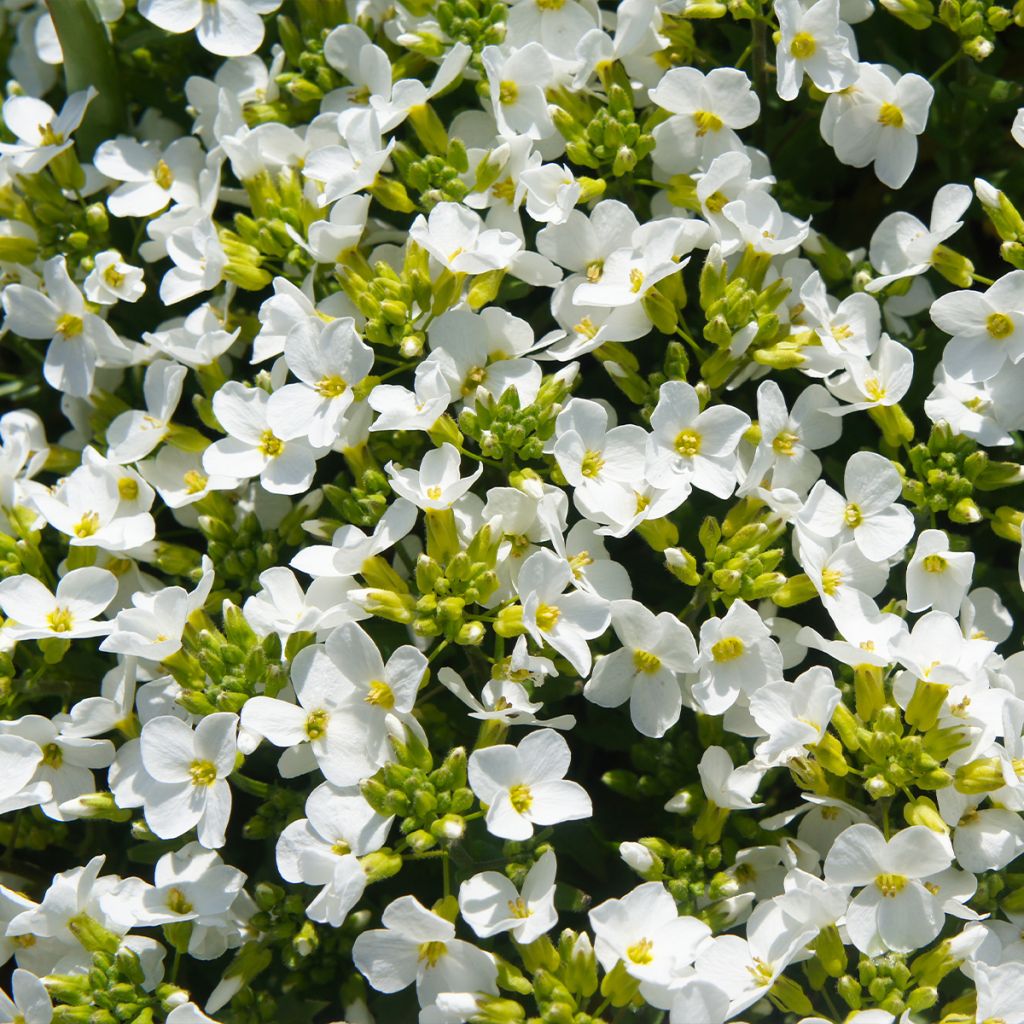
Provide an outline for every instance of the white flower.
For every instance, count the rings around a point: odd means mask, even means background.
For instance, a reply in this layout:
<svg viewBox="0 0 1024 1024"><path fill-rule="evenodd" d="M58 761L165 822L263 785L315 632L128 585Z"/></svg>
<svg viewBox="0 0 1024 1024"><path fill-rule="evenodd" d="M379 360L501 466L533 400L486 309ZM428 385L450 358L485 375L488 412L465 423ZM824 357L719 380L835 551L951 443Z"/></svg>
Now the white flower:
<svg viewBox="0 0 1024 1024"><path fill-rule="evenodd" d="M140 143L124 136L102 143L95 153L94 162L97 169L108 178L123 182L107 199L107 207L115 217L147 217L160 212L173 202L194 206L199 202L199 174L204 165L204 156L197 139L187 137L176 140L163 153L155 143Z"/></svg>
<svg viewBox="0 0 1024 1024"><path fill-rule="evenodd" d="M352 953L355 965L377 991L388 993L400 991L415 982L421 1006L429 1006L441 992L496 992L497 965L491 955L455 937L455 927L451 922L428 910L413 897L407 895L394 900L382 913L383 928L363 932L355 940Z"/></svg>
<svg viewBox="0 0 1024 1024"><path fill-rule="evenodd" d="M918 74L889 75L883 67L861 63L852 102L837 118L834 129L834 147L839 161L855 167L863 167L872 162L878 179L890 188L898 189L908 180L917 158L917 138L925 129L935 89Z"/></svg>
<svg viewBox="0 0 1024 1024"><path fill-rule="evenodd" d="M1024 108L1020 108L1016 113L1011 130L1011 135L1014 141L1023 148L1024 146Z"/></svg>
<svg viewBox="0 0 1024 1024"><path fill-rule="evenodd" d="M465 478L460 477L460 453L452 444L445 442L438 448L431 449L423 456L417 469L399 469L390 461L385 467L395 492L414 505L425 510L438 512L448 510L469 490L481 474L483 467L480 463L471 475Z"/></svg>
<svg viewBox="0 0 1024 1024"><path fill-rule="evenodd" d="M306 908L308 918L339 928L364 891L366 876L358 858L381 848L393 820L375 813L357 790L337 790L324 783L310 794L305 804L306 816L287 825L278 839L276 851L278 869L285 881L321 886L321 891Z"/></svg>
<svg viewBox="0 0 1024 1024"><path fill-rule="evenodd" d="M370 427L370 431L393 430L429 430L446 410L451 400L450 389L440 364L429 360L422 360L417 366L414 375L414 392L398 385L377 384L367 398L367 403L378 415Z"/></svg>
<svg viewBox="0 0 1024 1024"><path fill-rule="evenodd" d="M599 596L579 590L564 591L574 580L570 565L545 548L533 553L524 563L515 583L523 605L523 623L536 643L549 645L565 657L583 678L590 672L592 657L587 641L601 635L610 621L608 602Z"/></svg>
<svg viewBox="0 0 1024 1024"><path fill-rule="evenodd" d="M28 971L20 968L13 971L11 978L11 991L13 1000L0 990L0 1020L12 1022L16 1024L49 1024L53 1018L53 1008L51 998L43 982Z"/></svg>
<svg viewBox="0 0 1024 1024"><path fill-rule="evenodd" d="M146 370L143 389L147 412L132 410L118 415L107 429L108 459L120 464L138 461L151 453L169 433L173 416L181 397L187 368L170 360L156 359Z"/></svg>
<svg viewBox="0 0 1024 1024"><path fill-rule="evenodd" d="M958 552L951 550L946 532L939 530L925 530L918 537L913 556L908 563L906 573L907 611L920 612L930 608L956 615L970 586L976 557L971 551Z"/></svg>
<svg viewBox="0 0 1024 1024"><path fill-rule="evenodd" d="M56 157L73 147L72 134L79 126L91 101L97 96L96 90L90 87L85 90L72 93L65 102L59 115L44 101L29 95L17 95L6 98L2 110L3 123L18 140L14 143L0 143L0 157L7 157L21 174L30 176L39 172Z"/></svg>
<svg viewBox="0 0 1024 1024"><path fill-rule="evenodd" d="M736 450L741 436L750 424L750 418L742 411L723 404L702 410L695 389L684 381L669 381L661 386L657 405L651 417L652 433L648 441L645 472L649 481L656 486L669 488L680 475L698 488L725 499L732 493L736 483Z"/></svg>
<svg viewBox="0 0 1024 1024"><path fill-rule="evenodd" d="M525 135L533 139L542 139L552 134L554 128L544 90L551 84L555 72L548 51L537 40L506 53L496 46L487 46L480 53L490 89L491 102L500 135L507 137Z"/></svg>
<svg viewBox="0 0 1024 1024"><path fill-rule="evenodd" d="M948 838L923 826L912 826L899 832L888 841L874 825L856 823L841 834L829 852L824 865L825 879L838 884L864 887L853 900L846 914L846 929L854 946L871 957L888 950L908 953L929 943L939 934L944 920L943 901L925 885L929 878L947 869L953 860L953 851Z"/></svg>
<svg viewBox="0 0 1024 1024"><path fill-rule="evenodd" d="M797 519L798 526L819 538L835 539L840 543L851 538L866 558L881 562L892 556L906 545L914 535L913 514L895 500L902 494L902 478L890 459L873 452L856 452L847 462L844 474L845 498L821 480L815 485Z"/></svg>
<svg viewBox="0 0 1024 1024"><path fill-rule="evenodd" d="M952 335L943 352L943 366L952 377L968 381L986 381L997 375L1008 359L1015 363L1024 358L1024 271L1014 270L1001 277L983 293L967 290L951 292L937 298L931 307L930 314L934 323L946 333Z"/></svg>
<svg viewBox="0 0 1024 1024"><path fill-rule="evenodd" d="M1010 961L996 965L979 962L974 969L974 979L977 991L977 1007L976 1020L981 1021L999 1021L1005 1024L1022 1024L1024 1020L1024 963ZM1024 137L1024 126L1020 133Z"/></svg>
<svg viewBox="0 0 1024 1024"><path fill-rule="evenodd" d="M706 749L697 768L701 785L708 800L718 808L738 810L749 810L763 805L752 801L765 771L765 766L751 762L736 768L728 752L720 746L711 746ZM674 810L670 801L665 810Z"/></svg>
<svg viewBox="0 0 1024 1024"><path fill-rule="evenodd" d="M756 753L759 760L773 764L786 764L792 757L804 756L807 747L822 741L834 711L841 699L841 693L835 685L831 672L826 667L818 666L803 673L792 683L781 680L769 683L756 690L750 698L750 712L756 723L766 733L766 738L758 742Z"/></svg>
<svg viewBox="0 0 1024 1024"><path fill-rule="evenodd" d="M2 299L7 328L28 339L49 341L43 371L46 381L54 388L75 397L86 398L92 389L97 366L125 366L132 360L131 350L101 317L87 310L82 294L69 276L63 256L55 256L43 265L45 292L21 284L10 284L3 290Z"/></svg>
<svg viewBox="0 0 1024 1024"><path fill-rule="evenodd" d="M274 12L280 6L281 0L167 0L139 0L139 13L158 27L170 33L182 33L195 30L198 41L207 50L220 56L235 57L253 53L263 41L264 31L262 16Z"/></svg>
<svg viewBox="0 0 1024 1024"><path fill-rule="evenodd" d="M595 935L595 953L605 972L610 972L620 960L628 973L644 984L644 993L649 999L648 987L665 990L692 965L700 947L711 937L711 928L695 917L679 915L675 900L661 882L648 882L638 886L621 899L608 899L588 913Z"/></svg>
<svg viewBox="0 0 1024 1024"><path fill-rule="evenodd" d="M475 212L457 203L443 202L436 204L427 216L419 215L409 229L409 237L424 248L445 268L453 272L474 275L508 268L516 254L523 248L523 242L515 234L495 228L485 228L482 220Z"/></svg>
<svg viewBox="0 0 1024 1024"><path fill-rule="evenodd" d="M340 437L345 416L354 399L353 390L371 370L374 360L373 351L357 336L354 319L343 317L335 320L320 330L308 322L297 325L289 334L285 343L284 357L290 371L302 383L285 385L272 394L267 405L267 421L274 434L286 441L301 437L317 448L329 447Z"/></svg>
<svg viewBox="0 0 1024 1024"><path fill-rule="evenodd" d="M112 305L120 301L135 302L144 294L146 288L141 268L128 264L117 250L106 250L96 255L93 268L83 283L83 288L88 301L102 305Z"/></svg>
<svg viewBox="0 0 1024 1024"><path fill-rule="evenodd" d="M59 581L54 594L38 580L26 573L0 580L0 608L9 619L3 626L4 634L15 640L39 639L45 637L61 637L69 639L107 635L113 627L109 621L96 621L96 617L103 612L117 593L117 579L110 571L94 567L85 567L70 571Z"/></svg>
<svg viewBox="0 0 1024 1024"><path fill-rule="evenodd" d="M475 750L469 758L468 771L470 786L481 802L487 804L486 821L488 829L493 835L509 839L528 839L533 833L535 825L547 825L589 817L592 812L591 800L581 785L564 779L569 766L570 754L568 744L556 731L541 729L527 735L518 746L500 745Z"/></svg>
<svg viewBox="0 0 1024 1024"><path fill-rule="evenodd" d="M491 871L481 873L473 876L462 883L458 896L460 911L463 917L477 935L482 938L509 931L518 944L525 946L547 932L558 922L554 902L555 895L556 859L554 851L548 849L532 866L524 879L521 891L504 875Z"/></svg>
<svg viewBox="0 0 1024 1024"><path fill-rule="evenodd" d="M702 623L700 631L700 653L697 663L699 677L691 692L699 708L708 714L721 714L734 704L741 694L752 695L761 685L782 679L782 656L777 644L771 638L769 630L756 611L741 600L735 600L723 618L711 617Z"/></svg>
<svg viewBox="0 0 1024 1024"><path fill-rule="evenodd" d="M650 94L652 102L674 115L654 129L656 163L674 173L686 173L699 166L706 169L714 158L725 152L743 149L736 130L748 127L756 121L760 112L760 103L746 74L734 68L714 68L705 75L694 67L676 67L668 70Z"/></svg>
<svg viewBox="0 0 1024 1024"><path fill-rule="evenodd" d="M142 765L145 773L136 783L143 802L147 825L159 838L170 839L181 835L198 826L198 840L204 847L215 849L224 845L225 833L231 810L231 789L225 778L235 769L237 715L218 711L203 718L194 731L177 717L162 716L151 719L143 726L140 744Z"/></svg>
<svg viewBox="0 0 1024 1024"><path fill-rule="evenodd" d="M851 54L847 38L840 29L839 0L819 0L806 8L797 0L775 0L774 9L779 21L781 34L777 50L777 93L784 100L794 100L798 94L805 72L817 88L825 92L837 92L857 82L857 66Z"/></svg>
<svg viewBox="0 0 1024 1024"><path fill-rule="evenodd" d="M656 615L639 602L620 600L611 604L611 624L624 647L610 655L599 657L591 677L584 687L584 696L603 707L616 707L629 700L630 716L637 730L648 736L659 737L678 721L682 706L682 675L694 671L697 651L690 629L669 611Z"/></svg>
<svg viewBox="0 0 1024 1024"><path fill-rule="evenodd" d="M246 386L236 381L227 381L213 397L213 411L229 436L214 443L203 453L204 470L212 476L247 478L258 476L263 487L272 493L297 494L307 490L314 474L316 459L324 453L324 448L315 448L304 438L285 440L275 434L269 423L269 395L262 388Z"/></svg>

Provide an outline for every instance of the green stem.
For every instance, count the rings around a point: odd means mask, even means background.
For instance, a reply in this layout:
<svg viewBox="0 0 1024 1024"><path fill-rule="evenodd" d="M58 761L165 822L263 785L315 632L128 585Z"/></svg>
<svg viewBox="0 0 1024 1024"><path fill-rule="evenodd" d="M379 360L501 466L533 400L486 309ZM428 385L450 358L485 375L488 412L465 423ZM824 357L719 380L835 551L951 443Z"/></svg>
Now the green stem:
<svg viewBox="0 0 1024 1024"><path fill-rule="evenodd" d="M940 78L948 69L954 65L961 56L961 52L957 51L940 66L928 79L929 82L934 82Z"/></svg>
<svg viewBox="0 0 1024 1024"><path fill-rule="evenodd" d="M66 91L70 94L93 86L98 94L91 103L76 136L81 159L90 160L99 143L114 136L127 125L126 110L118 72L116 56L105 26L92 0L45 0L62 48Z"/></svg>

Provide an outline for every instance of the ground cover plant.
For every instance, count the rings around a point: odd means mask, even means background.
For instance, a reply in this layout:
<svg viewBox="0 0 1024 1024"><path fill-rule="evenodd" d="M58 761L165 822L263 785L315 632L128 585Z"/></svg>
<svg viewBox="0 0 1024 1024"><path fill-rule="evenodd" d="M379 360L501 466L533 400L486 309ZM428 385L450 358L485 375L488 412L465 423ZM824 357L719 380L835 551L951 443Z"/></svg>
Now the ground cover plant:
<svg viewBox="0 0 1024 1024"><path fill-rule="evenodd" d="M0 1020L25 1024L329 1024L1024 1023L1024 554L1024 218L1024 0L621 0L0 0L0 55L7 73L0 119L0 954Z"/></svg>

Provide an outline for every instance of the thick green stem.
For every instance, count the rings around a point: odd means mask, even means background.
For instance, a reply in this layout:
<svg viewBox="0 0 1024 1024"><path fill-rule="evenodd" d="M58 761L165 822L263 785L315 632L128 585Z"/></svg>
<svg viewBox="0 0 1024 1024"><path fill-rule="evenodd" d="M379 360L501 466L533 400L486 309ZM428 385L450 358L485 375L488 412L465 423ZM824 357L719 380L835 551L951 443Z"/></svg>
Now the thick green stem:
<svg viewBox="0 0 1024 1024"><path fill-rule="evenodd" d="M114 136L126 127L126 114L115 54L105 27L92 0L46 0L62 48L66 90L70 94L93 86L98 94L88 108L83 123L75 135L81 160L90 160L96 148L101 142Z"/></svg>

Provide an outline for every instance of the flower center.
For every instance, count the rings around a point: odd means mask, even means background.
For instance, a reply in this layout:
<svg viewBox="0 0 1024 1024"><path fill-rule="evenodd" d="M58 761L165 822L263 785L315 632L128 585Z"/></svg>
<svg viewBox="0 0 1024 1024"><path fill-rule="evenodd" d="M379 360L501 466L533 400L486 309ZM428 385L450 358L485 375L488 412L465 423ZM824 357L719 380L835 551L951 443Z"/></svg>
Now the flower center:
<svg viewBox="0 0 1024 1024"><path fill-rule="evenodd" d="M315 389L320 396L326 398L336 398L343 394L347 389L348 385L340 376L334 375L329 375L320 379L315 385Z"/></svg>
<svg viewBox="0 0 1024 1024"><path fill-rule="evenodd" d="M529 810L532 805L533 799L532 794L529 787L524 784L517 784L512 786L509 792L509 796L512 806L517 813L523 814Z"/></svg>
<svg viewBox="0 0 1024 1024"><path fill-rule="evenodd" d="M369 685L368 692L364 700L368 704L388 710L391 710L395 705L395 699L393 691L387 683L381 680L374 680Z"/></svg>
<svg viewBox="0 0 1024 1024"><path fill-rule="evenodd" d="M508 901L507 905L512 916L519 919L525 919L531 916L532 912L527 906L522 897Z"/></svg>
<svg viewBox="0 0 1024 1024"><path fill-rule="evenodd" d="M184 892L180 889L176 888L172 888L168 894L166 905L171 912L182 915L190 913L194 910L193 906L188 900Z"/></svg>
<svg viewBox="0 0 1024 1024"><path fill-rule="evenodd" d="M704 110L694 112L692 116L696 127L696 133L699 137L703 137L709 132L717 132L721 130L724 125L722 119L712 112Z"/></svg>
<svg viewBox="0 0 1024 1024"><path fill-rule="evenodd" d="M813 56L817 49L817 45L814 38L811 34L804 32L800 32L795 35L792 40L790 46L790 52L793 57L799 60L806 60Z"/></svg>
<svg viewBox="0 0 1024 1024"><path fill-rule="evenodd" d="M1007 337L1013 333L1014 327L1013 322L1011 318L1002 313L991 313L986 320L986 328L991 337L995 339L1000 340Z"/></svg>
<svg viewBox="0 0 1024 1024"><path fill-rule="evenodd" d="M886 389L876 376L868 379L864 383L864 390L866 395L871 401L880 402L885 399L887 393Z"/></svg>
<svg viewBox="0 0 1024 1024"><path fill-rule="evenodd" d="M73 531L76 537L83 539L91 536L96 533L99 527L99 517L97 513L90 511L83 514L78 523L74 526Z"/></svg>
<svg viewBox="0 0 1024 1024"><path fill-rule="evenodd" d="M707 210L714 214L720 213L724 207L729 201L728 197L722 191L716 191L705 199L704 204Z"/></svg>
<svg viewBox="0 0 1024 1024"><path fill-rule="evenodd" d="M863 514L857 503L848 503L844 511L844 521L847 526L851 528L856 528L862 524L863 520Z"/></svg>
<svg viewBox="0 0 1024 1024"><path fill-rule="evenodd" d="M305 732L310 741L316 740L322 737L326 734L329 717L329 713L323 709L318 709L311 712L308 716L305 725Z"/></svg>
<svg viewBox="0 0 1024 1024"><path fill-rule="evenodd" d="M536 622L539 629L545 632L551 631L557 624L560 618L560 611L556 606L547 604L542 604L537 608L536 617Z"/></svg>
<svg viewBox="0 0 1024 1024"><path fill-rule="evenodd" d="M345 856L351 854L351 848L349 844L342 840L337 840L331 847L331 852L338 856Z"/></svg>
<svg viewBox="0 0 1024 1024"><path fill-rule="evenodd" d="M535 0L535 3L538 9L542 11L556 11L561 9L567 0Z"/></svg>
<svg viewBox="0 0 1024 1024"><path fill-rule="evenodd" d="M653 947L653 942L650 938L643 937L635 943L628 947L626 951L627 958L633 963L639 965L646 965L652 962L654 958L652 951Z"/></svg>
<svg viewBox="0 0 1024 1024"><path fill-rule="evenodd" d="M583 476L592 479L598 476L605 463L600 452L594 451L587 451L582 461L581 470Z"/></svg>
<svg viewBox="0 0 1024 1024"><path fill-rule="evenodd" d="M118 271L115 265L109 265L103 272L102 276L105 282L113 289L119 288L123 283L125 279L125 275Z"/></svg>
<svg viewBox="0 0 1024 1024"><path fill-rule="evenodd" d="M902 875L891 873L882 873L875 878L875 884L884 898L895 898L905 887L908 881L906 877Z"/></svg>
<svg viewBox="0 0 1024 1024"><path fill-rule="evenodd" d="M433 501L441 500L442 494L442 488L436 484L427 488L425 492L427 498Z"/></svg>
<svg viewBox="0 0 1024 1024"><path fill-rule="evenodd" d="M690 428L685 428L676 437L674 443L675 450L680 456L691 458L699 454L701 449L702 439L701 435L696 431Z"/></svg>
<svg viewBox="0 0 1024 1024"><path fill-rule="evenodd" d="M447 951L446 944L440 941L431 941L429 942L421 943L418 948L418 958L421 963L425 963L428 969L436 967L437 963L446 955Z"/></svg>
<svg viewBox="0 0 1024 1024"><path fill-rule="evenodd" d="M596 283L602 278L604 264L603 260L596 260L587 264L586 269L586 274L587 280L591 283Z"/></svg>
<svg viewBox="0 0 1024 1024"><path fill-rule="evenodd" d="M73 616L70 610L65 607L58 606L48 614L46 620L49 627L53 632L70 632L73 628Z"/></svg>
<svg viewBox="0 0 1024 1024"><path fill-rule="evenodd" d="M833 597L838 590L842 582L842 574L838 569L827 568L822 570L822 588L826 595Z"/></svg>
<svg viewBox="0 0 1024 1024"><path fill-rule="evenodd" d="M573 328L574 332L589 340L595 337L599 329L590 317L584 316Z"/></svg>
<svg viewBox="0 0 1024 1024"><path fill-rule="evenodd" d="M284 448L284 444L272 431L268 429L261 434L259 449L263 454L270 458L276 458L281 454Z"/></svg>
<svg viewBox="0 0 1024 1024"><path fill-rule="evenodd" d="M633 653L633 659L635 668L639 672L650 675L656 673L661 667L661 659L656 655L646 650L635 649Z"/></svg>
<svg viewBox="0 0 1024 1024"><path fill-rule="evenodd" d="M58 769L62 766L63 758L62 750L59 745L55 743L49 743L42 747L42 763L46 766L53 769Z"/></svg>
<svg viewBox="0 0 1024 1024"><path fill-rule="evenodd" d="M118 480L118 492L121 499L127 501L132 501L138 498L139 490L138 482L130 477L123 477Z"/></svg>
<svg viewBox="0 0 1024 1024"><path fill-rule="evenodd" d="M161 188L166 190L170 188L174 181L174 176L169 166L165 161L161 159L157 163L154 169L154 178L156 182Z"/></svg>
<svg viewBox="0 0 1024 1024"><path fill-rule="evenodd" d="M72 314L64 314L58 320L56 326L57 332L63 336L66 341L81 334L84 327L84 322L82 317Z"/></svg>
<svg viewBox="0 0 1024 1024"><path fill-rule="evenodd" d="M895 128L902 128L904 122L904 118L901 109L896 105L889 103L883 103L880 108L878 115L878 123L884 126Z"/></svg>
<svg viewBox="0 0 1024 1024"><path fill-rule="evenodd" d="M196 470L188 470L183 477L183 481L185 484L187 493L192 494L200 493L206 488L208 481L208 477Z"/></svg>
<svg viewBox="0 0 1024 1024"><path fill-rule="evenodd" d="M637 294L641 291L646 276L637 268L632 268L629 273L630 288L632 293Z"/></svg>
<svg viewBox="0 0 1024 1024"><path fill-rule="evenodd" d="M191 762L189 770L192 785L196 787L211 787L217 778L216 766L210 761L202 759L196 759Z"/></svg>
<svg viewBox="0 0 1024 1024"><path fill-rule="evenodd" d="M799 436L791 432L785 431L781 431L775 438L772 443L772 447L776 454L781 456L792 457L794 453L794 447L799 441Z"/></svg>
<svg viewBox="0 0 1024 1024"><path fill-rule="evenodd" d="M738 636L729 636L716 641L712 646L711 651L714 661L720 663L734 661L745 653L745 644Z"/></svg>
<svg viewBox="0 0 1024 1024"><path fill-rule="evenodd" d="M922 564L926 572L931 573L943 573L947 567L948 563L946 559L940 555L936 554L932 554L925 557Z"/></svg>
<svg viewBox="0 0 1024 1024"><path fill-rule="evenodd" d="M506 80L500 83L499 88L499 99L502 104L507 105L515 104L518 98L518 86L514 81Z"/></svg>

